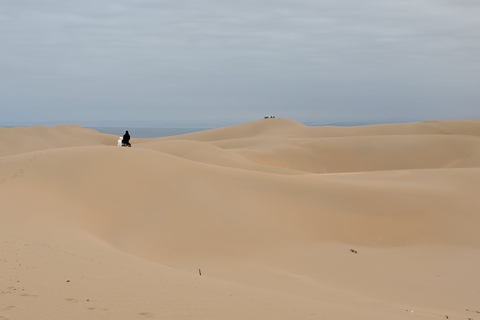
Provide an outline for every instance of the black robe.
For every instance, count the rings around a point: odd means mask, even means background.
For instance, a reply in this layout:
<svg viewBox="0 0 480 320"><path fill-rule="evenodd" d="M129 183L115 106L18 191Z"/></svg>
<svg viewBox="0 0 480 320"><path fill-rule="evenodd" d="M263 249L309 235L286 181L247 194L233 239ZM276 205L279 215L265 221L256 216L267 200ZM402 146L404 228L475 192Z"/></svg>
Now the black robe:
<svg viewBox="0 0 480 320"><path fill-rule="evenodd" d="M130 145L129 140L130 140L130 136L128 132L127 130L123 137L122 142L123 145Z"/></svg>

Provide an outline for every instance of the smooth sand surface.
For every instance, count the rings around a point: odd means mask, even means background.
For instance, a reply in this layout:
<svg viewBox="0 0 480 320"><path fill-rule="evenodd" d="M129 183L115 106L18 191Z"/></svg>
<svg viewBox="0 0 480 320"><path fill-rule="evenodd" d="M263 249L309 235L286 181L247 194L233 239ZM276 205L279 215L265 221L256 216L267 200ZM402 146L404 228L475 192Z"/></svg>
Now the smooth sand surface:
<svg viewBox="0 0 480 320"><path fill-rule="evenodd" d="M260 120L229 127L164 138L132 139L132 148L116 147L118 137L75 126L0 128L0 320L37 319L409 319L480 319L480 120L444 121L352 127L308 127L290 120L277 118Z"/></svg>

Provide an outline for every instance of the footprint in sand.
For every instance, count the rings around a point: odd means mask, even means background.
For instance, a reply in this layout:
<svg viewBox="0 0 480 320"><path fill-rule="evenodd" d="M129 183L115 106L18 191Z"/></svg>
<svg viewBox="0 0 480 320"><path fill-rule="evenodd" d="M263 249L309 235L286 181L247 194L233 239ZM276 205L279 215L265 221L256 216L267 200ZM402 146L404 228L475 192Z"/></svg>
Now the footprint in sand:
<svg viewBox="0 0 480 320"><path fill-rule="evenodd" d="M74 298L67 298L66 301L73 302L78 302L78 300Z"/></svg>

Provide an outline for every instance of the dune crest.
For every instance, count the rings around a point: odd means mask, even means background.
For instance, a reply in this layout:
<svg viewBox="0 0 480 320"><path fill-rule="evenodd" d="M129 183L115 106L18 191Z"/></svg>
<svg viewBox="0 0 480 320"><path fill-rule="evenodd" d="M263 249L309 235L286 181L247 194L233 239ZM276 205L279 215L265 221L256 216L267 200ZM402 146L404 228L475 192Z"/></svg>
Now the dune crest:
<svg viewBox="0 0 480 320"><path fill-rule="evenodd" d="M202 162L235 167L247 167L248 163L262 166L264 171L266 167L292 170L296 173L332 173L441 168L473 168L480 167L480 122L475 120L441 121L415 123L353 127L308 127L290 120L276 118L259 120L231 127L217 129L165 138L151 139L142 142L139 147L155 150ZM213 146L218 148L213 153ZM214 158L207 158L214 154Z"/></svg>
<svg viewBox="0 0 480 320"><path fill-rule="evenodd" d="M0 147L0 156L10 155L55 148L82 146L103 145L111 145L113 139L118 139L118 137L110 135L102 134L92 129L88 129L75 125L58 125L54 127L40 125L35 126L25 127L4 128L0 127L0 137L2 140L2 144Z"/></svg>
<svg viewBox="0 0 480 320"><path fill-rule="evenodd" d="M41 319L79 319L93 316L108 319L164 318L237 319L253 318L284 319L340 318L345 319L467 318L475 319L480 281L476 275L480 264L480 235L475 228L480 222L480 120L442 121L343 128L337 127L308 127L291 120L276 118L259 120L234 126L170 137L132 140L132 148L115 147L118 137L75 126L0 128L0 139L7 142L0 147L0 249L2 253L0 281L4 306L0 304L0 318L33 318L41 311Z"/></svg>

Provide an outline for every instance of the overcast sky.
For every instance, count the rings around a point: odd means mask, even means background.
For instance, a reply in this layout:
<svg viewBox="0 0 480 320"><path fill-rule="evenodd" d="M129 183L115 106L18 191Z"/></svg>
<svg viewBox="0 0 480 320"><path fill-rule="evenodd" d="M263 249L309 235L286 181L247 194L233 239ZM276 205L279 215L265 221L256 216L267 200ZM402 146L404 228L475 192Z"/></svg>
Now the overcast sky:
<svg viewBox="0 0 480 320"><path fill-rule="evenodd" d="M480 1L474 0L196 0L0 0L0 124L25 122L36 123L55 122L84 124L89 121L150 121L175 124L194 123L230 124L259 119L268 114L304 122L328 123L410 121L442 119L480 118Z"/></svg>

